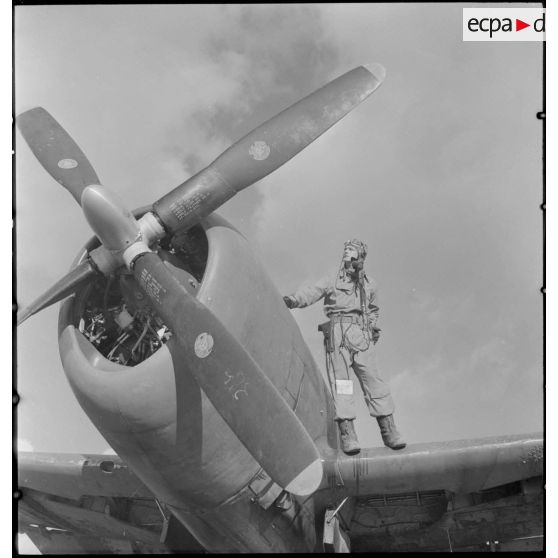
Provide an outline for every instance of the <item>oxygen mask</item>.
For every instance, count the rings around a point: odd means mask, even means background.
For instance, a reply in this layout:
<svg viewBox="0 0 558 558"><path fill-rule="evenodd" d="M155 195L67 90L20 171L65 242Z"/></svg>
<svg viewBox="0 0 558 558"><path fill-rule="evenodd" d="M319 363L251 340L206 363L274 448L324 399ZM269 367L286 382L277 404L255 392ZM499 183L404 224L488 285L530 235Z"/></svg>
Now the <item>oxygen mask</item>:
<svg viewBox="0 0 558 558"><path fill-rule="evenodd" d="M358 275L358 272L363 269L363 265L367 252L367 245L358 239L348 240L344 245L343 256L342 260L344 268L351 276Z"/></svg>

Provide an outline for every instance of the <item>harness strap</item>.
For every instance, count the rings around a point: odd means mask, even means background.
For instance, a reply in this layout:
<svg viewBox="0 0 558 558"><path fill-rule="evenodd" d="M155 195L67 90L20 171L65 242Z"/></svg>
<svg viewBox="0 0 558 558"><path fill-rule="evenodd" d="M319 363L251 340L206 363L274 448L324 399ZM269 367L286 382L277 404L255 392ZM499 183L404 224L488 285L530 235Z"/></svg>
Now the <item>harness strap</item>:
<svg viewBox="0 0 558 558"><path fill-rule="evenodd" d="M347 323L362 324L362 318L360 314L332 314L329 317L332 323Z"/></svg>

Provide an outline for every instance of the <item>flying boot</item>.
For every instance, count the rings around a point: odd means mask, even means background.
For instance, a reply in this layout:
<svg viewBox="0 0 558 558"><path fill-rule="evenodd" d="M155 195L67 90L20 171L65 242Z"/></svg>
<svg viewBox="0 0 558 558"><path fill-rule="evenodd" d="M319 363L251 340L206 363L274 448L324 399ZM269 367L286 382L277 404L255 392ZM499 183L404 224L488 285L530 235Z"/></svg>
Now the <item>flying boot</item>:
<svg viewBox="0 0 558 558"><path fill-rule="evenodd" d="M376 417L381 433L384 445L394 450L403 449L407 445L402 439L395 426L393 414Z"/></svg>
<svg viewBox="0 0 558 558"><path fill-rule="evenodd" d="M347 420L339 420L338 422L340 434L341 444L341 448L345 453L350 455L355 454L360 452L360 448L354 427L352 418Z"/></svg>

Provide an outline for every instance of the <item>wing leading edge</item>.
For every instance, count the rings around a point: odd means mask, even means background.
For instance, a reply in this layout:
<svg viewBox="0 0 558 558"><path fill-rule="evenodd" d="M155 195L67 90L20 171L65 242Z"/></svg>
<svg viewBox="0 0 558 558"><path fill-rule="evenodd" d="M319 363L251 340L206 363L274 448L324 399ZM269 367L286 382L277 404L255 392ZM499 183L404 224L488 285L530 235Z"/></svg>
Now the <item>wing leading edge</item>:
<svg viewBox="0 0 558 558"><path fill-rule="evenodd" d="M141 481L117 455L50 454L46 453L18 453L18 485L22 495L18 503L18 532L26 534L42 553L103 553L120 554L143 553L186 553L204 551L190 534L156 498Z"/></svg>
<svg viewBox="0 0 558 558"><path fill-rule="evenodd" d="M410 445L406 448L395 452L386 448L369 448L354 456L339 455L325 462L326 473L322 486L336 487L348 495L362 495L380 493L398 493L410 491L442 489L458 493L482 490L511 482L542 475L544 451L542 434L506 436Z"/></svg>
<svg viewBox="0 0 558 558"><path fill-rule="evenodd" d="M382 448L367 449L356 456L335 455L326 461L326 474L322 489L336 495L331 507L343 503L334 527L349 540L351 551L396 551L409 552L503 550L541 550L543 546L543 472L544 450L542 434L533 434L413 445L397 452Z"/></svg>

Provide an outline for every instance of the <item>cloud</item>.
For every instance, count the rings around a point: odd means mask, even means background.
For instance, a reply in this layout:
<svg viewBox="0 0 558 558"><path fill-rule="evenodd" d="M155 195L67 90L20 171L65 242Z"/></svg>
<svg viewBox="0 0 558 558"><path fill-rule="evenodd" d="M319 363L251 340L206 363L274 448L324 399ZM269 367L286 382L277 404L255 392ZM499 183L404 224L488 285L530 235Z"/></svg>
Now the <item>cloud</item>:
<svg viewBox="0 0 558 558"><path fill-rule="evenodd" d="M425 346L424 340L418 342L422 351L415 345L399 345L405 352L409 351L411 358L399 360L407 366L392 375L391 383L408 435L412 439L425 441L464 437L463 431L470 437L541 430L542 426L540 403L542 396L542 378L541 371L526 354L533 354L537 349L532 336L524 334L522 320L502 312L496 320L484 325L481 315L478 322L473 322L468 332L460 325L466 318L466 310L456 314L454 323L448 323L446 317L453 313L442 302L440 309L442 317L437 325L432 324L437 343ZM419 423L412 418L420 416ZM427 315L425 325L429 324ZM539 382L534 381L539 376Z"/></svg>
<svg viewBox="0 0 558 558"><path fill-rule="evenodd" d="M196 67L184 70L189 85L186 90L194 92L179 119L170 127L166 150L174 160L179 160L184 171L190 175L200 170L234 142L271 117L331 79L338 59L336 47L327 40L327 32L323 25L319 8L312 6L291 6L288 11L279 6L253 6L249 7L227 6L222 13L226 19L227 33L221 33L219 23L205 41L206 58ZM261 185L244 192L225 207L224 215L235 220L243 213L248 199L256 216L262 201L260 192L265 188L264 180ZM249 222L244 224L244 230L254 224Z"/></svg>
<svg viewBox="0 0 558 558"><path fill-rule="evenodd" d="M245 133L311 91L358 64L379 61L388 69L387 81L373 96L286 165L218 210L244 233L279 289L286 292L336 270L343 241L358 235L369 243L368 273L380 283L382 338L378 347L381 371L391 380L403 433L412 441L460 437L476 433L521 432L540 423L542 369L541 278L540 159L540 122L533 118L541 102L541 44L464 45L458 32L461 12L456 7L359 4L320 5L36 6L16 10L16 105L46 106L79 142L107 186L115 188L132 207L149 203L198 170ZM73 200L52 181L24 149L18 150L18 296L23 302L35 298L66 270L74 253L90 233ZM82 448L74 410L54 414L52 405L74 396L55 379L63 378L56 349L55 314L48 310L18 331L20 384L47 408L44 412L34 411L19 423L36 432L35 444ZM321 340L315 325L324 319L320 305L294 314L319 366L323 366ZM106 442L95 437L95 448L105 448Z"/></svg>

